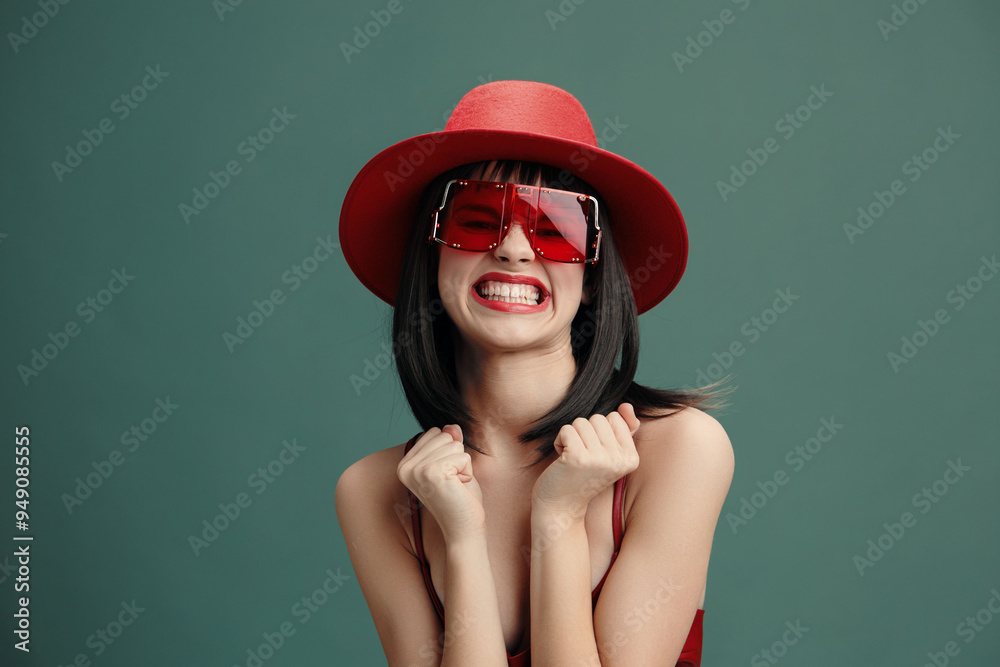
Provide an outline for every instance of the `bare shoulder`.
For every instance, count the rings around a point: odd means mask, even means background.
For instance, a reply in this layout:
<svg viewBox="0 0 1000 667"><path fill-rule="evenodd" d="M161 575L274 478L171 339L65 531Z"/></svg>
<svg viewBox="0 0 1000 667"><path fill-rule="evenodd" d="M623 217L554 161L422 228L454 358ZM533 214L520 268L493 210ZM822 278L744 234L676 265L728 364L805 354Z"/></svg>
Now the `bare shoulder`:
<svg viewBox="0 0 1000 667"><path fill-rule="evenodd" d="M401 444L373 452L350 465L341 475L336 486L338 495L350 491L364 493L364 489L372 485L383 487L387 485L401 484L396 475L396 467L402 458L405 445Z"/></svg>
<svg viewBox="0 0 1000 667"><path fill-rule="evenodd" d="M644 454L655 459L662 457L696 457L708 464L724 464L733 460L733 448L728 435L724 428L718 420L704 411L691 407L686 407L663 416L640 420L641 424L636 435L636 444L640 457Z"/></svg>
<svg viewBox="0 0 1000 667"><path fill-rule="evenodd" d="M405 486L398 480L397 467L403 456L404 444L371 453L351 465L339 476L335 491L336 513L355 575L374 622L389 665L437 665L438 641L442 628L426 590L419 561L415 556L408 527L409 507Z"/></svg>
<svg viewBox="0 0 1000 667"><path fill-rule="evenodd" d="M640 458L639 468L630 475L630 487L635 498L644 486L658 486L667 485L677 490L699 488L699 496L707 492L721 503L727 494L734 474L735 462L734 452L729 436L719 421L704 411L691 407L686 407L663 416L641 420L641 425L636 435L636 448Z"/></svg>
<svg viewBox="0 0 1000 667"><path fill-rule="evenodd" d="M374 519L379 519L378 524L386 528L393 528L401 524L400 517L408 513L409 509L405 486L401 483L397 475L397 467L404 455L404 443L374 452L353 463L340 475L335 488L335 503L337 516L342 526L355 520L370 522ZM391 531L398 536L409 536L409 530ZM403 537L403 542L412 542L412 538Z"/></svg>

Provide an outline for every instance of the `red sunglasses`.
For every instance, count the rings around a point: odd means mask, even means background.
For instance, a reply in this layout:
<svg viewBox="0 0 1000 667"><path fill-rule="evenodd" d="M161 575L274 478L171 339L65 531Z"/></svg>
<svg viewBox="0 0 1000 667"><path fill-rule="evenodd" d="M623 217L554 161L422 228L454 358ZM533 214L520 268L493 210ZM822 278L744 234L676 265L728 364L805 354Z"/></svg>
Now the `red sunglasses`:
<svg viewBox="0 0 1000 667"><path fill-rule="evenodd" d="M441 206L432 213L433 228L427 242L433 241L457 249L474 252L488 252L503 241L515 217L523 223L533 250L541 258L553 261L571 263L594 263L598 260L601 234L598 218L598 201L593 197L579 193L536 186L455 179L447 183Z"/></svg>

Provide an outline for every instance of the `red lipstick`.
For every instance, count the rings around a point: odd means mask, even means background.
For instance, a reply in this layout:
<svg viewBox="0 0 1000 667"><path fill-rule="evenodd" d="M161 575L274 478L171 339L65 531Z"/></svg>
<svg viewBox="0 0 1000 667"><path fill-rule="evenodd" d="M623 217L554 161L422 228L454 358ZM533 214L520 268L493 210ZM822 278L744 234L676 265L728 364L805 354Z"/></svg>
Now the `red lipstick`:
<svg viewBox="0 0 1000 667"><path fill-rule="evenodd" d="M471 289L474 300L485 307L498 311L525 314L541 312L547 309L550 295L541 282L536 278L521 274L510 274L498 272L489 272L479 277ZM478 292L477 287L481 282L494 281L515 284L526 284L534 286L540 291L539 303L535 305L516 303L511 303L500 300L493 300L482 297Z"/></svg>

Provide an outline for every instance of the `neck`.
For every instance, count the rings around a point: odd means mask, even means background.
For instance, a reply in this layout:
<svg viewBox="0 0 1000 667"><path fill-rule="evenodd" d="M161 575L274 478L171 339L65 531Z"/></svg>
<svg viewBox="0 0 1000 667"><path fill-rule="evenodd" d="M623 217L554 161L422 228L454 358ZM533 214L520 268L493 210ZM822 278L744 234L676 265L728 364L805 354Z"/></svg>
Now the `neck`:
<svg viewBox="0 0 1000 667"><path fill-rule="evenodd" d="M532 427L534 422L556 407L566 395L576 373L576 363L568 338L563 345L545 349L515 350L487 350L464 341L457 345L456 354L458 387L471 413L478 421L468 437L495 462L506 466L529 464L537 457L533 447L540 443L520 443L518 436ZM492 465L488 460L481 464Z"/></svg>

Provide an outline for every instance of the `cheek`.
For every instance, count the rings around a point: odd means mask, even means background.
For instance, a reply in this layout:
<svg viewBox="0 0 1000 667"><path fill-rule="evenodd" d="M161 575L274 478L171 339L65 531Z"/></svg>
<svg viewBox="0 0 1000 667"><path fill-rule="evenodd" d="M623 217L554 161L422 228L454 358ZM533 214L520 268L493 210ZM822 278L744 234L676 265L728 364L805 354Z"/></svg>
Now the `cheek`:
<svg viewBox="0 0 1000 667"><path fill-rule="evenodd" d="M474 258L467 257L472 253L464 253L459 250L441 247L437 272L437 284L439 293L444 303L452 303L462 298L471 275L471 269Z"/></svg>
<svg viewBox="0 0 1000 667"><path fill-rule="evenodd" d="M572 301L579 302L583 294L584 276L584 268L581 266L567 266L565 269L557 271L551 273L555 290L558 294L558 298L562 301Z"/></svg>

